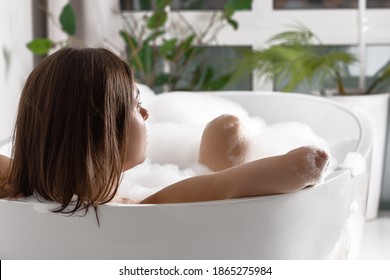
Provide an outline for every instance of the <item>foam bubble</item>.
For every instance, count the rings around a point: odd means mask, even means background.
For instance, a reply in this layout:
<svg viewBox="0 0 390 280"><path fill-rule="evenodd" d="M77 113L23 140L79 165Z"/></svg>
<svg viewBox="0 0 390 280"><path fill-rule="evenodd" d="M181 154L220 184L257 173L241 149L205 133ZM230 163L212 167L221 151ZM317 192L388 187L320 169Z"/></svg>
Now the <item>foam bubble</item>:
<svg viewBox="0 0 390 280"><path fill-rule="evenodd" d="M117 196L131 199L133 201L138 202L158 191L165 187L174 183L196 175L196 170L199 174L202 171L189 168L184 169L180 169L178 165L172 164L152 164L148 158L145 162L125 172L124 172L120 187L118 190Z"/></svg>
<svg viewBox="0 0 390 280"><path fill-rule="evenodd" d="M252 135L250 153L247 159L251 160L277 155L281 155L287 153L287 152L302 146L315 146L327 151L329 151L328 143L323 139L317 136L310 127L304 124L295 122L283 122L270 125L262 130L258 135Z"/></svg>
<svg viewBox="0 0 390 280"><path fill-rule="evenodd" d="M155 93L151 88L143 84L135 83L135 85L138 89L140 93L140 98L142 103L145 108L149 108L151 104L152 100L153 101L156 94Z"/></svg>
<svg viewBox="0 0 390 280"><path fill-rule="evenodd" d="M198 156L201 139L202 129L196 126L192 126L171 122L164 122L160 123L152 123L147 125L148 133L148 148L147 155L151 162L157 164L162 164L166 163L175 164L182 168L186 168L198 161Z"/></svg>
<svg viewBox="0 0 390 280"><path fill-rule="evenodd" d="M223 114L230 114L235 115L241 119L248 118L248 112L238 104L226 99L208 94L184 92L172 92L159 95L155 97L149 109L151 123L152 122L174 122L187 125L200 127L203 129L209 121Z"/></svg>
<svg viewBox="0 0 390 280"><path fill-rule="evenodd" d="M361 154L354 152L349 152L345 157L344 162L339 166L342 168L349 169L351 172L352 176L357 176L365 172L366 170L366 162L364 158Z"/></svg>
<svg viewBox="0 0 390 280"><path fill-rule="evenodd" d="M292 122L276 123L268 126L259 116L250 117L247 111L237 103L215 96L196 93L173 92L159 95L147 95L150 117L147 122L148 136L148 144L147 161L140 165L124 173L124 177L117 195L133 200L139 201L158 191L164 187L186 178L210 172L211 171L198 163L198 156L201 138L204 129L211 120L224 114L229 114L237 116L241 120L243 133L250 142L250 150L246 161L277 155L284 154L293 149L303 146L316 146L326 151L330 150L326 141L316 135L309 126L300 123Z"/></svg>
<svg viewBox="0 0 390 280"><path fill-rule="evenodd" d="M329 150L325 150L321 148L315 147L311 147L316 151L310 156L308 155L309 166L311 171L310 173L313 179L312 183L310 184L318 184L323 182L325 178L329 173L334 171L328 166L330 166L330 162L331 156ZM323 173L321 169L317 167L316 160L317 156L319 158L325 159L324 158L323 152L324 154L325 152L328 159L327 166L323 166L329 170L329 171L324 172Z"/></svg>
<svg viewBox="0 0 390 280"><path fill-rule="evenodd" d="M302 177L306 177L305 180L306 181L310 179L310 178L314 178L319 177L315 175L318 174L320 170L319 169L316 164L316 162L317 150L315 149L313 153L309 153L307 154L305 159L306 161L306 163L310 172L309 172L306 174L302 174Z"/></svg>

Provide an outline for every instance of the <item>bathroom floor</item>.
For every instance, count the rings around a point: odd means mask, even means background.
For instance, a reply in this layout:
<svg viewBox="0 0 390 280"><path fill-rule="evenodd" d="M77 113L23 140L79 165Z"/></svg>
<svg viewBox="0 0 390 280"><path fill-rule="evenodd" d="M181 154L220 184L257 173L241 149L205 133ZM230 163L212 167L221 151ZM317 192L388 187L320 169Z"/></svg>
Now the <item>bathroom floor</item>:
<svg viewBox="0 0 390 280"><path fill-rule="evenodd" d="M390 260L390 211L383 211L379 213L378 218L370 221L367 221L364 230L363 237L359 259L368 260Z"/></svg>

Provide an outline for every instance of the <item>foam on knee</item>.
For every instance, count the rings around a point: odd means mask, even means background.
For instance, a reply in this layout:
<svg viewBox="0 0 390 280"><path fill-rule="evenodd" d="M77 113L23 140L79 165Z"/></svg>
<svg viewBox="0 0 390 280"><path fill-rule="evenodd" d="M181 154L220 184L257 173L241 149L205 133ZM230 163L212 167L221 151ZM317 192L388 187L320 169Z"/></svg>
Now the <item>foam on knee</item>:
<svg viewBox="0 0 390 280"><path fill-rule="evenodd" d="M302 165L297 163L297 168L295 168L296 174L299 178L301 180L307 184L305 185L310 185L317 184L323 182L325 176L325 172L327 167L329 163L329 154L322 149L315 147L310 147L305 147L301 148L303 154L299 156L301 156L303 160Z"/></svg>

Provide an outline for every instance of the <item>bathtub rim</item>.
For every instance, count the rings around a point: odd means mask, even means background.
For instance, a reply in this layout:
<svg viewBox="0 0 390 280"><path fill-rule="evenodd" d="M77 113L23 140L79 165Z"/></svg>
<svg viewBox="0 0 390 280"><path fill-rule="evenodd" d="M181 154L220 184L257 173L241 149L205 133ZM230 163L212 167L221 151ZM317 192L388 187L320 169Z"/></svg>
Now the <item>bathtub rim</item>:
<svg viewBox="0 0 390 280"><path fill-rule="evenodd" d="M266 200L270 198L282 195L286 197L296 195L299 193L312 191L317 188L326 188L328 184L332 184L333 181L338 179L341 176L345 176L346 174L350 174L350 170L344 170L328 180L318 184L303 189L295 192L282 194L276 194L259 196L236 198L221 200L200 201L196 202L169 203L153 204L141 204L137 203L131 204L126 204L111 202L97 206L102 208L111 207L156 207L158 208L191 206L195 207L209 205L247 203L251 203L257 200ZM58 202L48 201L33 200L33 198L21 198L17 199L11 198L0 198L0 204L12 203L35 206L33 205L45 205L48 211L50 212L60 206ZM78 210L75 215L78 216L77 213L81 213L82 216L85 210ZM60 214L64 216L74 216L64 213L53 213L54 214Z"/></svg>
<svg viewBox="0 0 390 280"><path fill-rule="evenodd" d="M282 194L277 194L258 196L237 198L221 200L200 201L196 202L171 203L157 204L141 204L137 203L131 204L127 204L117 203L111 202L97 206L102 208L111 207L149 207L162 208L183 207L187 206L194 207L198 207L210 205L214 206L224 204L222 205L233 204L251 203L255 201L260 201L267 200L274 197L282 195L285 197L297 195L298 193L305 192L309 192L315 189L320 188L326 188L333 184L333 181L338 180L339 177L346 176L352 176L350 170L346 169L342 169L334 171L338 173L334 176L331 175L327 180L321 183L300 190L295 192ZM44 205L50 213L53 209L54 210L60 206L60 204L52 201L46 201L32 200L32 198L21 198L17 199L9 198L0 198L0 204L10 203L14 203L33 206L40 205ZM84 214L84 210L79 210L76 214L78 213L82 215ZM59 213L64 216L69 216L69 214ZM53 213L54 214L60 214L58 213Z"/></svg>

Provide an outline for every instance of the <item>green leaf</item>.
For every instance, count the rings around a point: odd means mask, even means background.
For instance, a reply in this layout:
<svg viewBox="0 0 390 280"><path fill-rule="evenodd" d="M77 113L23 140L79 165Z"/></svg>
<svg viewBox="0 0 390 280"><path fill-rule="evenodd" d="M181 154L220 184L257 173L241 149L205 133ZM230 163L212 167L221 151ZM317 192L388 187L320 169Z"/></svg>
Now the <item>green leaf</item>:
<svg viewBox="0 0 390 280"><path fill-rule="evenodd" d="M192 48L191 45L192 47L193 40L194 40L196 36L195 34L191 34L179 44L178 49L178 50L181 55L185 53L188 49Z"/></svg>
<svg viewBox="0 0 390 280"><path fill-rule="evenodd" d="M161 31L156 31L152 33L146 38L144 42L148 42L149 44L149 42L154 40L163 35L167 32L163 30L159 30Z"/></svg>
<svg viewBox="0 0 390 280"><path fill-rule="evenodd" d="M166 23L167 19L167 13L164 11L158 11L155 13L148 19L147 26L150 29L156 29L162 26Z"/></svg>
<svg viewBox="0 0 390 280"><path fill-rule="evenodd" d="M192 47L192 46L188 48L187 49L184 53L183 58L183 64L186 64L190 58L194 57L196 54L196 47Z"/></svg>
<svg viewBox="0 0 390 280"><path fill-rule="evenodd" d="M48 39L44 38L39 38L41 39L36 39L28 43L27 44L27 48L31 50L34 54L41 55L47 54L47 53L53 46L54 45L52 41Z"/></svg>
<svg viewBox="0 0 390 280"><path fill-rule="evenodd" d="M70 35L74 35L76 31L76 23L74 11L71 5L69 4L68 4L64 6L60 15L59 20L63 31L69 34Z"/></svg>
<svg viewBox="0 0 390 280"><path fill-rule="evenodd" d="M303 46L312 44L314 39L317 38L315 34L305 26L295 26L294 30L282 32L277 34L269 39L268 42L271 43L275 43L293 45L299 45Z"/></svg>
<svg viewBox="0 0 390 280"><path fill-rule="evenodd" d="M162 86L166 84L169 80L171 76L167 73L161 73L156 77L154 85L157 86Z"/></svg>
<svg viewBox="0 0 390 280"><path fill-rule="evenodd" d="M230 0L224 5L224 9L241 10L251 10L252 2L252 0Z"/></svg>
<svg viewBox="0 0 390 280"><path fill-rule="evenodd" d="M176 46L177 39L175 38L168 40L164 41L164 42L159 49L161 55L162 55L168 59L168 60L172 60L173 58L173 56Z"/></svg>
<svg viewBox="0 0 390 280"><path fill-rule="evenodd" d="M374 78L371 84L368 88L366 92L366 94L370 94L376 90L384 90L384 89L388 91L387 87L388 88L390 80L390 62L386 62L388 63L378 71L374 76Z"/></svg>
<svg viewBox="0 0 390 280"><path fill-rule="evenodd" d="M226 74L210 82L208 86L210 90L220 90L226 86L226 85L230 80L232 76L232 74Z"/></svg>
<svg viewBox="0 0 390 280"><path fill-rule="evenodd" d="M201 77L199 81L199 85L200 89L207 89L208 87L208 85L214 75L214 73L213 69L209 66L208 66Z"/></svg>
<svg viewBox="0 0 390 280"><path fill-rule="evenodd" d="M129 52L128 55L128 59L129 63L133 66L136 71L142 72L144 71L144 67L143 63L140 58L140 53L139 55L140 50L138 48L138 43L136 39L126 31L122 30L119 33L121 37L124 41L126 46L127 47Z"/></svg>
<svg viewBox="0 0 390 280"><path fill-rule="evenodd" d="M193 33L186 38L183 41L182 40L178 46L176 46L177 38L166 41L167 45L170 41L174 41L175 45L169 45L164 48L170 51L166 52L165 55L168 60L174 60L178 61L182 58L184 57L184 60L180 60L180 64L184 65L193 51L193 48L192 43L195 37L196 37ZM172 47L169 50L168 47Z"/></svg>
<svg viewBox="0 0 390 280"><path fill-rule="evenodd" d="M202 70L200 66L198 65L192 73L192 77L191 84L193 87L197 87L196 86L199 82L201 78L202 74Z"/></svg>
<svg viewBox="0 0 390 280"><path fill-rule="evenodd" d="M167 5L171 4L172 0L157 0L157 9L159 10L163 10Z"/></svg>
<svg viewBox="0 0 390 280"><path fill-rule="evenodd" d="M154 63L153 54L153 50L151 46L146 44L147 45L143 45L139 53L139 56L143 66L144 72L147 74L151 73L153 69Z"/></svg>
<svg viewBox="0 0 390 280"><path fill-rule="evenodd" d="M235 30L239 29L238 28L238 22L234 20L231 18L226 18L226 19L229 25L230 24L233 28Z"/></svg>
<svg viewBox="0 0 390 280"><path fill-rule="evenodd" d="M240 10L251 10L252 2L252 0L229 0L224 6L224 16L227 18L231 18L235 11Z"/></svg>
<svg viewBox="0 0 390 280"><path fill-rule="evenodd" d="M126 45L129 49L131 51L137 48L138 46L137 40L126 31L122 30L120 30L119 33L121 37L125 43Z"/></svg>

